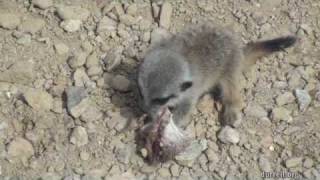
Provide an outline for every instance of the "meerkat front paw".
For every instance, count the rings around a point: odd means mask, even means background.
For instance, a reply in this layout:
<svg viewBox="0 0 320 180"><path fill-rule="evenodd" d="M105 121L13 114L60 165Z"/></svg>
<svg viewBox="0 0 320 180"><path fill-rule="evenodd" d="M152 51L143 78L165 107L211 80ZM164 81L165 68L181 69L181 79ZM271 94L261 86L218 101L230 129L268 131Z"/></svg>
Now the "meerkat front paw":
<svg viewBox="0 0 320 180"><path fill-rule="evenodd" d="M241 113L239 109L234 107L224 107L222 111L222 115L221 119L223 124L225 125L229 125L235 127L241 126L240 125L242 121L242 117Z"/></svg>

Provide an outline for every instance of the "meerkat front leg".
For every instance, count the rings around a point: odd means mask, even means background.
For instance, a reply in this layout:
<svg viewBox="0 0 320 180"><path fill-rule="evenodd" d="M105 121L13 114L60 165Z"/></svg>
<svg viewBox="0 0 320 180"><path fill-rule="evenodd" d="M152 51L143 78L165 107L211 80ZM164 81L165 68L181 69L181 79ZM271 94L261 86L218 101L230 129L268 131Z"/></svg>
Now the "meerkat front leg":
<svg viewBox="0 0 320 180"><path fill-rule="evenodd" d="M223 79L220 83L220 85L222 92L221 103L222 101L222 111L220 114L223 116L220 116L223 124L226 125L230 125L235 127L240 125L242 119L240 109L241 111L241 100L242 102L240 91L239 82L237 76L233 76L235 77L228 77L227 79Z"/></svg>

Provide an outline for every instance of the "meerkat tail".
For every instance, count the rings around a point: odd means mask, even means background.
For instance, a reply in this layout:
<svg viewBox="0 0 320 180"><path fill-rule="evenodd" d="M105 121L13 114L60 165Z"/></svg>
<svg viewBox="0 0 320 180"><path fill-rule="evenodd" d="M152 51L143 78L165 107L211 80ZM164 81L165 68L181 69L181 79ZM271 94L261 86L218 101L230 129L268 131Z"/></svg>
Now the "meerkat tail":
<svg viewBox="0 0 320 180"><path fill-rule="evenodd" d="M262 57L285 49L290 47L295 44L296 40L297 42L297 37L293 36L284 36L286 37L281 37L270 40L255 42L251 42L246 45L244 49L245 60L246 62L245 64L250 66L251 65L255 63L258 59Z"/></svg>

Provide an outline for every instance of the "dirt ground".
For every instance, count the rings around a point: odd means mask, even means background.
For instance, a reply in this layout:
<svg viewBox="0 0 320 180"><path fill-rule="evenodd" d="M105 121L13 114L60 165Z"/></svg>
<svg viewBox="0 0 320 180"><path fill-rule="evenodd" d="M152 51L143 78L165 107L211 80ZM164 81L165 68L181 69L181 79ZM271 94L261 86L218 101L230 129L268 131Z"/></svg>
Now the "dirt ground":
<svg viewBox="0 0 320 180"><path fill-rule="evenodd" d="M320 1L316 0L196 0L156 1L136 0L128 1L90 0L0 0L0 179L15 180L41 179L46 180L72 180L125 179L129 180L196 179L202 180L217 179L235 180L240 179L257 180L268 176L272 179L320 179ZM219 137L222 127L219 122L212 100L206 97L200 102L187 129L197 139L202 139L205 144L200 153L184 162L174 160L154 166L148 165L142 158L135 141L135 133L136 121L142 113L138 106L136 80L136 70L150 44L169 33L181 32L187 24L194 24L206 20L210 20L235 31L244 42L260 39L267 39L283 35L296 34L300 39L295 47L262 59L247 72L240 83L244 86L242 94L244 100L242 124L224 137L232 140L223 142L223 137Z"/></svg>

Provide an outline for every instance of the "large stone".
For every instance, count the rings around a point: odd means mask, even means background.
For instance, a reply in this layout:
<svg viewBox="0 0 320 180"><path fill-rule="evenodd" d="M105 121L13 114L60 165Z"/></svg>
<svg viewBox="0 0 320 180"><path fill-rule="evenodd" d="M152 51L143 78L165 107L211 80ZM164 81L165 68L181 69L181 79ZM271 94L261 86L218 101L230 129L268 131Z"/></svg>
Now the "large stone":
<svg viewBox="0 0 320 180"><path fill-rule="evenodd" d="M44 91L37 89L28 89L24 94L23 92L24 97L28 104L29 105L34 109L38 111L47 111L53 108L53 99L51 95L45 91Z"/></svg>
<svg viewBox="0 0 320 180"><path fill-rule="evenodd" d="M81 126L78 126L74 128L71 135L70 140L71 143L79 147L87 144L88 142L88 136L87 132L85 128Z"/></svg>
<svg viewBox="0 0 320 180"><path fill-rule="evenodd" d="M87 93L83 87L70 87L66 90L67 100L67 108L69 113L75 118L76 118L80 117L85 110L90 106L90 101L89 101Z"/></svg>
<svg viewBox="0 0 320 180"><path fill-rule="evenodd" d="M207 149L207 142L204 138L203 140L197 141L196 140L192 142L191 143L184 151L175 156L175 161L176 159L177 163L183 166L192 167L193 164L196 159L200 156L203 151Z"/></svg>
<svg viewBox="0 0 320 180"><path fill-rule="evenodd" d="M33 64L32 62L24 61L19 61L14 64L7 70L2 72L0 72L0 82L2 81L6 82L15 83L21 84L28 85L32 83L34 79Z"/></svg>
<svg viewBox="0 0 320 180"><path fill-rule="evenodd" d="M224 126L226 127L223 127L221 131L220 131L218 135L218 139L224 143L228 143L237 144L240 140L240 136L239 132L235 129L234 129L229 126Z"/></svg>
<svg viewBox="0 0 320 180"><path fill-rule="evenodd" d="M18 137L14 139L14 140L10 142L7 148L8 152L8 155L10 159L16 158L21 159L27 159L34 155L34 149L31 143L23 138L19 137Z"/></svg>
<svg viewBox="0 0 320 180"><path fill-rule="evenodd" d="M0 27L7 29L15 29L21 22L20 17L17 15L13 13L9 13L1 12L0 10Z"/></svg>

